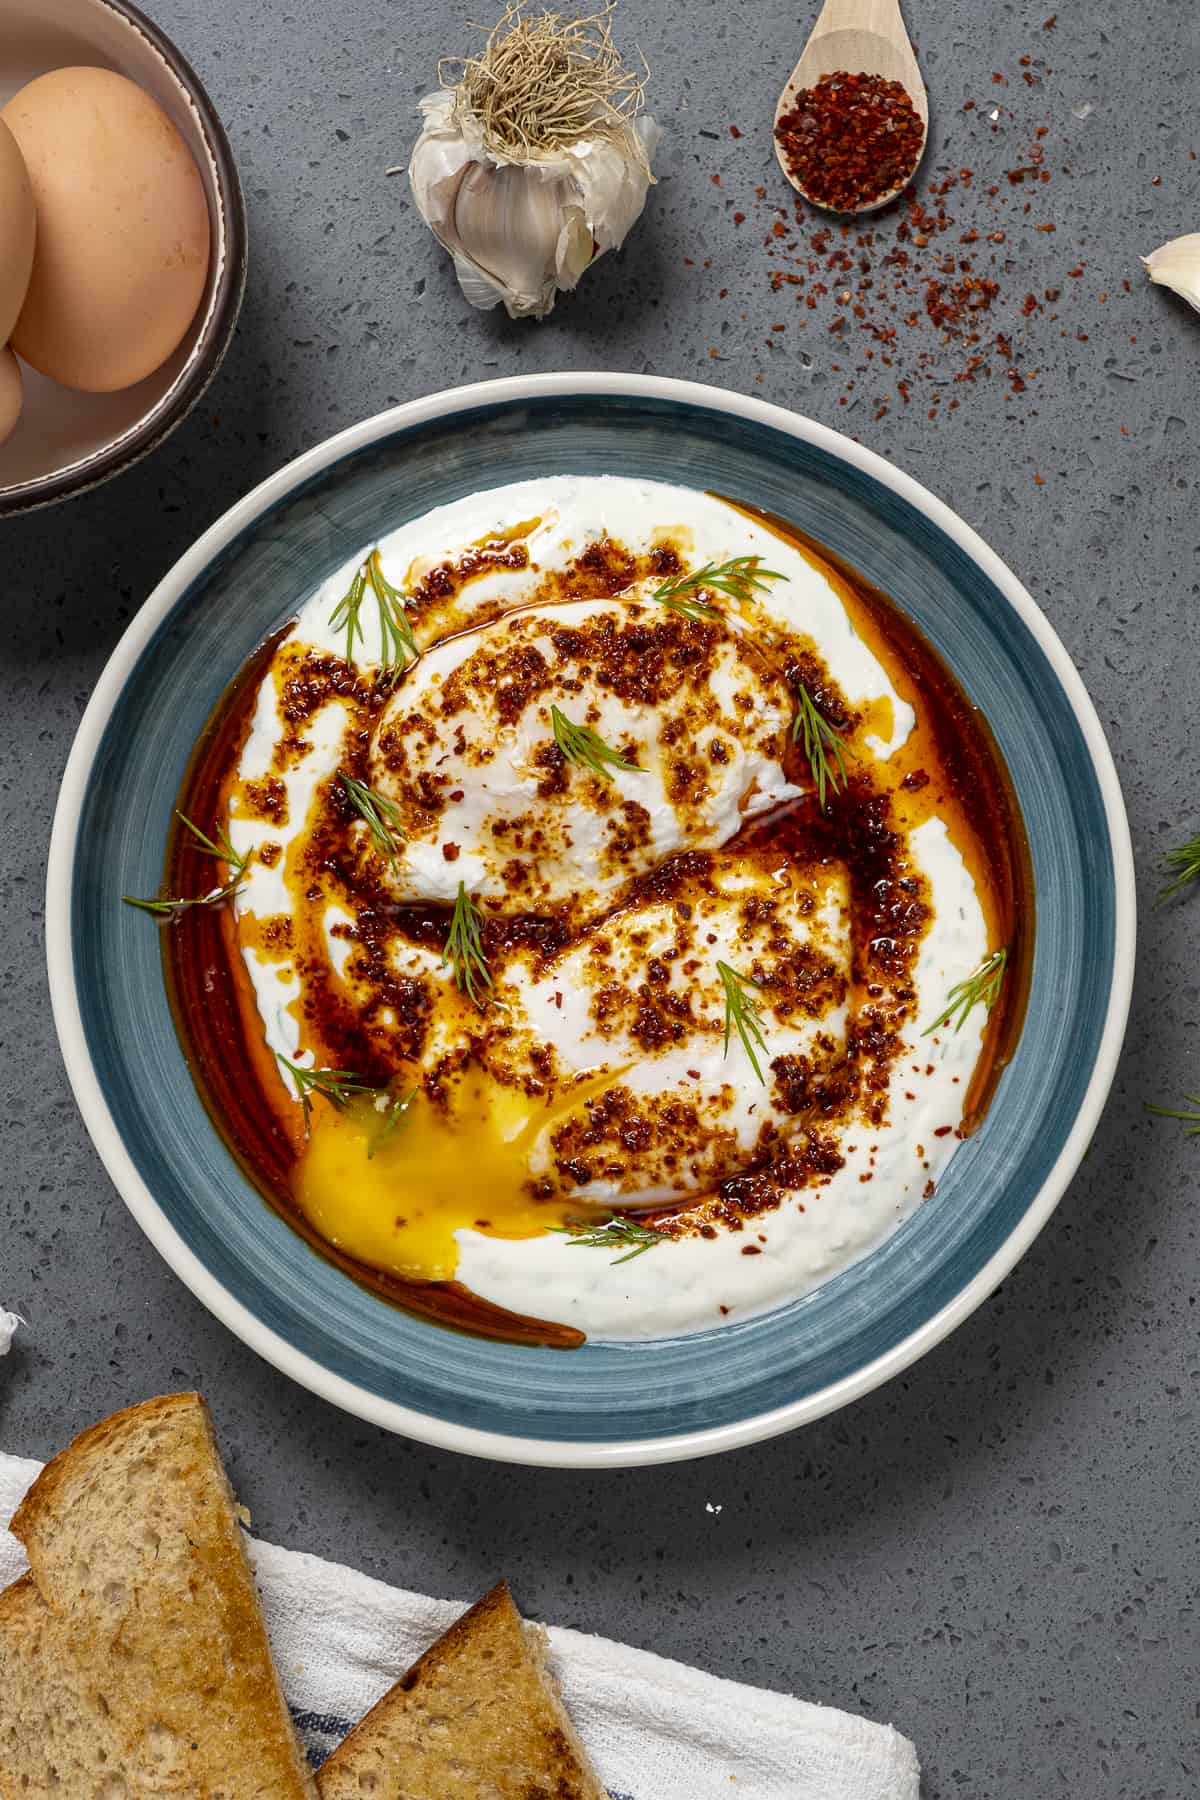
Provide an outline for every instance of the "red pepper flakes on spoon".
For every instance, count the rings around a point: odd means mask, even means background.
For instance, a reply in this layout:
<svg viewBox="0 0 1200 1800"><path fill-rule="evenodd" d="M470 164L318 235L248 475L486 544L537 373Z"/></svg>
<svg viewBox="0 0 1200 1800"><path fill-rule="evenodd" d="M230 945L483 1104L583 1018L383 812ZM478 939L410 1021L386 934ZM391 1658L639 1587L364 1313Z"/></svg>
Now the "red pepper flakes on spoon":
<svg viewBox="0 0 1200 1800"><path fill-rule="evenodd" d="M915 171L924 143L925 127L903 85L877 75L837 71L796 94L794 106L779 118L775 133L793 179L809 199L836 212L855 212L903 187Z"/></svg>

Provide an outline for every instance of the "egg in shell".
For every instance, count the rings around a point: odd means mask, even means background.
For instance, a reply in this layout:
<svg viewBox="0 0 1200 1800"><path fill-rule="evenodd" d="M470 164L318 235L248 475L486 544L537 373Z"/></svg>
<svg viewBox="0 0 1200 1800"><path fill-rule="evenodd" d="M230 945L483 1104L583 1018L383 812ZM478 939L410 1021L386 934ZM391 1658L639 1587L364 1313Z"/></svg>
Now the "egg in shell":
<svg viewBox="0 0 1200 1800"><path fill-rule="evenodd" d="M15 138L0 116L0 344L7 342L24 303L34 259L36 219L33 191L23 156Z"/></svg>
<svg viewBox="0 0 1200 1800"><path fill-rule="evenodd" d="M23 383L20 368L16 358L8 347L2 347L0 351L0 445L10 436L18 421L23 405Z"/></svg>
<svg viewBox="0 0 1200 1800"><path fill-rule="evenodd" d="M36 203L37 237L29 286L12 334L13 348L34 367L67 387L89 392L110 392L135 384L160 366L182 341L203 295L210 257L210 224L202 180L184 139L158 103L133 82L109 69L71 66L32 80L9 101L0 115L24 158Z"/></svg>

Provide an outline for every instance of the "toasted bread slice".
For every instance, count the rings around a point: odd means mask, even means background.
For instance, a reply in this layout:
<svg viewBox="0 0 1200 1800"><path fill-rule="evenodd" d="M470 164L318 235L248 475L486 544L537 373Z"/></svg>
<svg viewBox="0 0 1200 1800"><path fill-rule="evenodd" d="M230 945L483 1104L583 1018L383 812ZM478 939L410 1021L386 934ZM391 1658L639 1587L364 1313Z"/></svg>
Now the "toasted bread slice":
<svg viewBox="0 0 1200 1800"><path fill-rule="evenodd" d="M0 1794L7 1800L147 1800L160 1795L186 1800L315 1800L316 1788L295 1735L274 1667L207 1407L196 1393L154 1399L104 1419L48 1464L22 1502L10 1526L29 1556L30 1572L0 1595Z"/></svg>
<svg viewBox="0 0 1200 1800"><path fill-rule="evenodd" d="M503 1581L454 1624L385 1695L323 1765L317 1777L322 1800L544 1800L606 1800L606 1791L593 1773L548 1671L546 1633L522 1621Z"/></svg>

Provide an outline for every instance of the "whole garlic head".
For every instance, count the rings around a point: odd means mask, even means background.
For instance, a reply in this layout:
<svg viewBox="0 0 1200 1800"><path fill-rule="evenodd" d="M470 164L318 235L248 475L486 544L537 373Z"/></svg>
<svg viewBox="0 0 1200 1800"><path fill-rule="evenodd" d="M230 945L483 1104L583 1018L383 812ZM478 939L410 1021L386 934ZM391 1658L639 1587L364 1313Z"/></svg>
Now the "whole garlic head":
<svg viewBox="0 0 1200 1800"><path fill-rule="evenodd" d="M1142 260L1151 281L1169 287L1200 312L1200 232L1182 236L1163 245Z"/></svg>
<svg viewBox="0 0 1200 1800"><path fill-rule="evenodd" d="M507 160L485 147L481 128L459 95L439 90L420 101L424 124L408 167L412 192L422 217L453 258L461 289L470 304L485 310L503 302L511 318L547 316L559 291L573 289L586 269L603 251L618 247L642 211L652 178L648 165L661 133L652 119L642 116L621 135L585 140L527 161Z"/></svg>

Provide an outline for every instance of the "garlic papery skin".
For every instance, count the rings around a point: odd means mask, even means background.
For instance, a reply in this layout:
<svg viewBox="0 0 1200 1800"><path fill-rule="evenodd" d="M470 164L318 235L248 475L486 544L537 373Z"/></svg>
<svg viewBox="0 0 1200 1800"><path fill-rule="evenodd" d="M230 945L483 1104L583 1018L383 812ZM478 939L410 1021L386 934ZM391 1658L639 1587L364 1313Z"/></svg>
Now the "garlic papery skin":
<svg viewBox="0 0 1200 1800"><path fill-rule="evenodd" d="M1195 309L1200 311L1200 232L1182 236L1163 245L1142 260L1151 281L1170 288L1184 299Z"/></svg>
<svg viewBox="0 0 1200 1800"><path fill-rule="evenodd" d="M420 101L424 124L410 161L409 174L414 199L422 217L453 258L461 289L470 304L485 310L503 303L511 317L546 317L560 291L573 289L586 269L603 251L619 247L642 211L652 178L648 164L661 135L654 121L644 115L622 133L585 140L523 162L503 157L485 147L481 127L459 95L441 90Z"/></svg>
<svg viewBox="0 0 1200 1800"><path fill-rule="evenodd" d="M475 305L487 309L503 299L511 317L543 317L552 309L558 288L572 288L593 258L593 240L573 183L566 178L531 179L529 168L469 163L458 185L453 213L453 234L460 249L454 256L463 293Z"/></svg>

